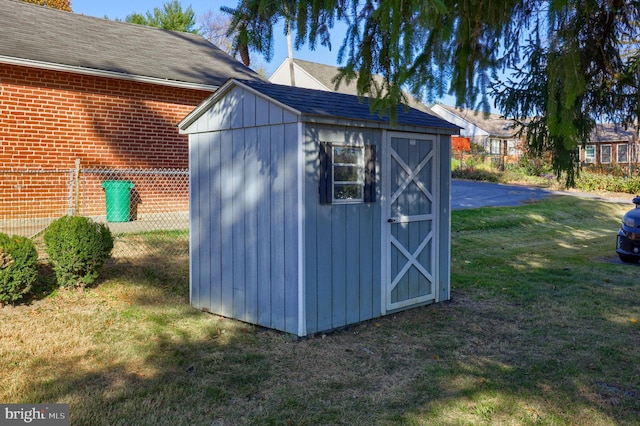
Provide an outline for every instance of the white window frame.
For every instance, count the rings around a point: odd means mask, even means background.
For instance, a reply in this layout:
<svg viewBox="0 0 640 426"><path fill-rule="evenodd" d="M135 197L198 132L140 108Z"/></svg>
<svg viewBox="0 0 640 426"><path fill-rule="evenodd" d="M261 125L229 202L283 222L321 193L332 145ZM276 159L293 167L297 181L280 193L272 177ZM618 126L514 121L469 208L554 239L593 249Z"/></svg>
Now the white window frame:
<svg viewBox="0 0 640 426"><path fill-rule="evenodd" d="M596 146L592 144L588 145L586 145L584 150L585 154L584 159L585 163L595 163L596 161ZM590 150L592 150L592 156L588 155Z"/></svg>
<svg viewBox="0 0 640 426"><path fill-rule="evenodd" d="M612 161L612 145L608 144L606 145L601 145L600 148L600 163L603 164L610 164ZM608 161L604 161L605 157L604 151L607 147L609 152L608 155Z"/></svg>
<svg viewBox="0 0 640 426"><path fill-rule="evenodd" d="M503 154L502 149L502 140L500 139L490 139L489 144L489 151L491 155L501 155ZM495 152L494 147L496 147L498 152Z"/></svg>
<svg viewBox="0 0 640 426"><path fill-rule="evenodd" d="M331 158L333 159L331 167L332 180L331 181L332 203L335 204L345 204L364 203L364 189L365 183L364 179L365 173L365 166L364 162L365 154L365 147L362 145L332 144L331 147L332 153ZM359 187L359 198L336 198L336 185L354 185ZM356 163L341 163L336 160L336 151L341 149L355 149L359 151L358 157ZM358 180L352 181L347 181L337 180L335 172L336 167L350 167L357 168L357 172Z"/></svg>
<svg viewBox="0 0 640 426"><path fill-rule="evenodd" d="M629 161L629 144L617 144L616 147L616 162L619 163L628 163ZM621 160L620 155L620 148L624 148L625 154L626 154L626 158Z"/></svg>

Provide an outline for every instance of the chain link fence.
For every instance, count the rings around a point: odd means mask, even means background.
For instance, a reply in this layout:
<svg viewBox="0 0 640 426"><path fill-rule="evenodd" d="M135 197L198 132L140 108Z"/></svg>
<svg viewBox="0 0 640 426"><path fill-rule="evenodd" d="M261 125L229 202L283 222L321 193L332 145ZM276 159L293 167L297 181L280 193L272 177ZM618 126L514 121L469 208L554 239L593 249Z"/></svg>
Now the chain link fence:
<svg viewBox="0 0 640 426"><path fill-rule="evenodd" d="M188 213L189 201L189 169L82 169L78 163L74 170L0 170L0 232L10 235L27 236L35 242L41 257L45 256L42 238L44 231L53 220L66 215L81 215L107 225L113 233L115 245L113 255L117 257L150 257L161 254L188 255L189 227Z"/></svg>

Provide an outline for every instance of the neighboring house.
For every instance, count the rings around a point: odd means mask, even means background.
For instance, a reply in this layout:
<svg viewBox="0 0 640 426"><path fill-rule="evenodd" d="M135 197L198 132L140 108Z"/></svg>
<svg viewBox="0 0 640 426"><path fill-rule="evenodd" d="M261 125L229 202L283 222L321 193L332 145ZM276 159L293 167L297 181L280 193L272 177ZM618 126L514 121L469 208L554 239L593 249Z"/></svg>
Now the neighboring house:
<svg viewBox="0 0 640 426"><path fill-rule="evenodd" d="M602 124L597 125L591 136L590 141L580 148L580 160L583 165L604 166L614 165L627 166L638 163L639 158L638 141L632 129L624 129L618 126L611 124Z"/></svg>
<svg viewBox="0 0 640 426"><path fill-rule="evenodd" d="M441 104L431 105L431 111L442 118L461 127L460 136L469 139L471 143L481 146L491 157L494 162L501 166L505 164L516 162L523 155L524 138L518 134L520 128L511 120L506 119L498 114L490 114L486 115L482 112L448 106Z"/></svg>
<svg viewBox="0 0 640 426"><path fill-rule="evenodd" d="M491 114L486 118L482 113L468 110L460 110L455 108L437 104L430 108L423 104L408 93L405 93L408 105L413 108L431 114L435 114L444 119L461 127L460 137L452 137L453 146L466 146L470 142L480 145L491 155L491 159L501 165L505 163L516 161L522 154L522 139L516 136L517 130L510 121L502 118L496 114ZM325 91L334 91L346 94L357 95L357 90L355 84L348 85L343 82L336 88L335 78L339 73L339 67L294 59L294 68L295 86ZM269 81L280 84L291 85L289 60L285 59L282 63L270 77ZM382 81L383 76L374 76L378 81Z"/></svg>
<svg viewBox="0 0 640 426"><path fill-rule="evenodd" d="M348 84L344 81L336 88L335 78L340 74L339 67L312 62L296 59L294 59L294 67L295 86L300 87L324 91L334 91L340 93L352 95L358 95L355 82ZM283 62L269 78L271 82L284 85L292 85L291 82L289 60L285 59ZM405 93L408 106L423 112L431 113L427 106L417 100L409 93ZM382 76L377 75L373 78L379 82L382 82Z"/></svg>
<svg viewBox="0 0 640 426"><path fill-rule="evenodd" d="M450 136L458 133L459 128L439 118L414 109L406 111L399 105L396 124L370 110L369 102L352 95L252 81L231 80L180 122L179 129L189 135L191 170L190 296L192 305L203 310L303 336L342 327L404 309L449 299L450 281Z"/></svg>
<svg viewBox="0 0 640 426"><path fill-rule="evenodd" d="M179 134L176 126L181 119L231 77L251 79L260 77L198 35L166 30L74 14L14 0L0 0L0 27L3 35L0 44L0 173L0 210L6 216L22 200L37 211L43 209L36 203L27 203L34 195L43 192L63 192L69 189L46 187L46 182L34 178L41 170L71 170L79 159L82 168L188 168L187 137ZM170 205L171 190L161 194L142 194L142 210L153 197ZM7 170L31 172L29 180L15 174L3 173ZM186 203L183 190L178 201L183 207ZM95 205L104 208L102 198Z"/></svg>

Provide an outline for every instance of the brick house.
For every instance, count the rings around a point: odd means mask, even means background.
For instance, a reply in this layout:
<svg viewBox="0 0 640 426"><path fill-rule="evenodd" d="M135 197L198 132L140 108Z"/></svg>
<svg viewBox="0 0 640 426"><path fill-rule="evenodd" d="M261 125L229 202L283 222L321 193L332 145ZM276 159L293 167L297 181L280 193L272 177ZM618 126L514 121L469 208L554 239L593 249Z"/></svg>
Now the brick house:
<svg viewBox="0 0 640 426"><path fill-rule="evenodd" d="M584 146L580 148L580 160L583 166L596 168L614 166L628 167L639 162L639 155L638 142L632 129L626 129L610 124L598 124L592 134L590 139Z"/></svg>
<svg viewBox="0 0 640 426"><path fill-rule="evenodd" d="M139 169L188 168L188 138L178 132L177 123L229 78L259 79L255 73L198 35L164 30L70 13L13 0L0 0L2 37L0 49L0 210L6 219L9 211L21 216L29 212L18 210L42 210L34 198L37 194L56 192L69 193L68 185L53 183L55 179L38 177L43 170L73 170L78 159L82 168ZM168 205L174 202L184 207L189 199L170 190L160 194L140 194L143 209L154 201ZM104 204L103 196L84 208L95 210ZM100 182L93 182L95 192Z"/></svg>

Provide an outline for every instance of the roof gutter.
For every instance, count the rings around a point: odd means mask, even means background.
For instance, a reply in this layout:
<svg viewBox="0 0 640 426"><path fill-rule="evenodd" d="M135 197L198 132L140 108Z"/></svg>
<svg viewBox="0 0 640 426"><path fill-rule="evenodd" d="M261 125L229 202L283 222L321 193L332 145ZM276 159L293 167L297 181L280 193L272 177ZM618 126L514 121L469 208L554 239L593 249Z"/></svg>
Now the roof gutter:
<svg viewBox="0 0 640 426"><path fill-rule="evenodd" d="M137 82L161 85L179 88L210 91L215 93L219 86L164 79L146 76L123 73L76 66L38 61L21 58L9 57L0 55L0 63L36 68L55 71L67 72L98 77L111 78Z"/></svg>

